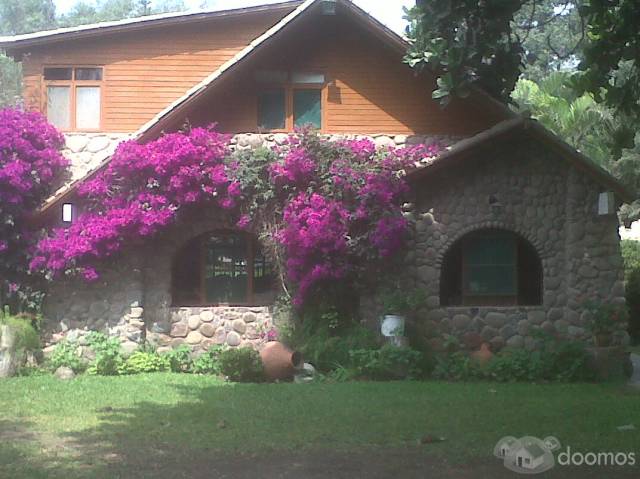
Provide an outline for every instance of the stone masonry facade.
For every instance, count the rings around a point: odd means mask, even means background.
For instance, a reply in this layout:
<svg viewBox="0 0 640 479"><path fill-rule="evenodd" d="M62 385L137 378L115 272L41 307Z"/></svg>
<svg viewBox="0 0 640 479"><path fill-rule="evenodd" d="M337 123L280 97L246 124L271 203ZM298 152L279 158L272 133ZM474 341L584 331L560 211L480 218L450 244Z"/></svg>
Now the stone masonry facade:
<svg viewBox="0 0 640 479"><path fill-rule="evenodd" d="M624 283L617 215L600 215L597 210L598 196L604 189L592 179L537 142L522 138L517 141L505 143L430 175L414 187L415 201L407 214L415 223L414 236L405 259L413 284L428 294L428 305L418 321L418 328L439 350L443 334L453 334L472 350L484 342L489 342L495 351L505 346L535 348L537 341L533 332L537 329L566 338L587 341L591 336L587 329L590 314L585 309L585 301L598 301L624 305ZM443 260L450 247L470 232L490 228L510 231L527 240L535 249L542 263L542 304L536 306L508 307L444 307L440 305L440 277ZM621 324L621 330L616 334L619 342L625 343L629 339Z"/></svg>
<svg viewBox="0 0 640 479"><path fill-rule="evenodd" d="M597 200L602 188L589 177L534 141L522 139L511 143L504 143L455 165L436 171L414 186L414 202L408 205L406 216L413 221L414 231L404 260L409 284L427 292L428 304L417 320L417 328L439 349L443 334L452 334L473 349L486 340L497 350L505 346L536 348L536 339L532 333L537 328L574 339L587 340L588 313L584 309L584 302L589 299L624 304L624 286L616 215L601 216L597 215ZM88 331L99 330L121 338L125 350L132 351L145 339L164 350L187 343L194 351L204 351L214 344L261 348L264 333L274 325L270 304L251 307L180 307L171 303L171 266L177 250L191 239L209 231L233 227L223 218L211 212L175 225L149 243L132 245L101 268L102 275L98 283L88 284L75 280L54 282L44 305L49 348L63 338L81 340ZM441 266L444 256L452 245L466 234L484 228L499 228L517 233L533 246L541 259L543 270L543 300L541 305L521 307L441 307L439 295ZM243 149L284 143L286 135L243 134L233 138L234 147ZM372 137L379 147L394 146L452 139L378 135ZM377 326L380 318L374 306L363 309L365 322ZM624 343L626 334L622 331L617 336Z"/></svg>

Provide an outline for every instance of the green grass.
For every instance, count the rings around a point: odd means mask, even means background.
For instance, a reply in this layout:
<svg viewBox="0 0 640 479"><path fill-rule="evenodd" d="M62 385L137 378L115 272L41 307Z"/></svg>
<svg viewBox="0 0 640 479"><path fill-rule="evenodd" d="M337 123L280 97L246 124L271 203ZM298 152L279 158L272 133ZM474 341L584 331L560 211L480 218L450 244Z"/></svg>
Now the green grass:
<svg viewBox="0 0 640 479"><path fill-rule="evenodd" d="M0 477L128 477L123 468L143 469L148 463L174 465L208 455L230 455L240 451L267 454L272 451L321 449L346 450L374 447L414 447L423 435L445 436L446 442L428 445L429 453L454 462L486 458L497 440L506 435L556 436L575 450L638 450L640 446L640 393L615 385L577 384L516 384L416 382L312 384L225 384L212 377L171 374L154 374L125 377L81 377L66 383L47 376L8 379L0 382ZM634 422L638 430L621 432L616 427Z"/></svg>

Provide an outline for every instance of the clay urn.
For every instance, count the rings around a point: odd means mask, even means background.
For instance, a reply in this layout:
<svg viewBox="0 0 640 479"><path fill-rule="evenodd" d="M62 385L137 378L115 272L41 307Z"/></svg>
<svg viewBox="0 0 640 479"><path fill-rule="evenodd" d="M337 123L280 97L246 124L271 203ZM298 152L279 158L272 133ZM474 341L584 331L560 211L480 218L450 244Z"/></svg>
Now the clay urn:
<svg viewBox="0 0 640 479"><path fill-rule="evenodd" d="M488 343L485 342L481 344L480 349L471 353L471 357L478 363L481 365L485 365L490 361L493 356L493 354L490 349L490 347Z"/></svg>
<svg viewBox="0 0 640 479"><path fill-rule="evenodd" d="M282 343L277 341L271 341L266 344L260 353L261 358L264 368L264 373L269 380L287 380L293 377L297 369L301 368L303 364L302 354L298 352L293 351Z"/></svg>

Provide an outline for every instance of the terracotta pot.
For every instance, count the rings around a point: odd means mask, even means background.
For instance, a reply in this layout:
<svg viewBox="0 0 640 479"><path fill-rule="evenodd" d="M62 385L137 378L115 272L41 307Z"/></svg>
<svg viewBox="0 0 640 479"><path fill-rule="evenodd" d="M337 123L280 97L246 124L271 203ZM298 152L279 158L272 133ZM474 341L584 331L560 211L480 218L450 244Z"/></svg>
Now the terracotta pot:
<svg viewBox="0 0 640 479"><path fill-rule="evenodd" d="M611 333L599 333L594 335L594 342L595 346L600 347L607 347L611 346L613 341L613 337Z"/></svg>
<svg viewBox="0 0 640 479"><path fill-rule="evenodd" d="M471 357L481 365L483 365L489 362L493 356L493 354L490 349L489 344L485 342L481 346L479 350L471 353Z"/></svg>
<svg viewBox="0 0 640 479"><path fill-rule="evenodd" d="M302 353L292 351L281 342L273 341L266 344L260 353L263 364L266 377L271 380L284 380L292 378L297 369L301 368L303 364Z"/></svg>

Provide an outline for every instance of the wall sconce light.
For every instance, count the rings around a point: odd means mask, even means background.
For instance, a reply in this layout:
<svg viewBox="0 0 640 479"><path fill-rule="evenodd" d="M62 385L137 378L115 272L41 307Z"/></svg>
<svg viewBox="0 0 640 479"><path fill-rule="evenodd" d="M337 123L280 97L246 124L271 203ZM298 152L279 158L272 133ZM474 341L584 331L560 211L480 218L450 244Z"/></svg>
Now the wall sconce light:
<svg viewBox="0 0 640 479"><path fill-rule="evenodd" d="M616 211L615 196L613 192L603 192L599 194L598 203L598 215L602 216L614 214Z"/></svg>

